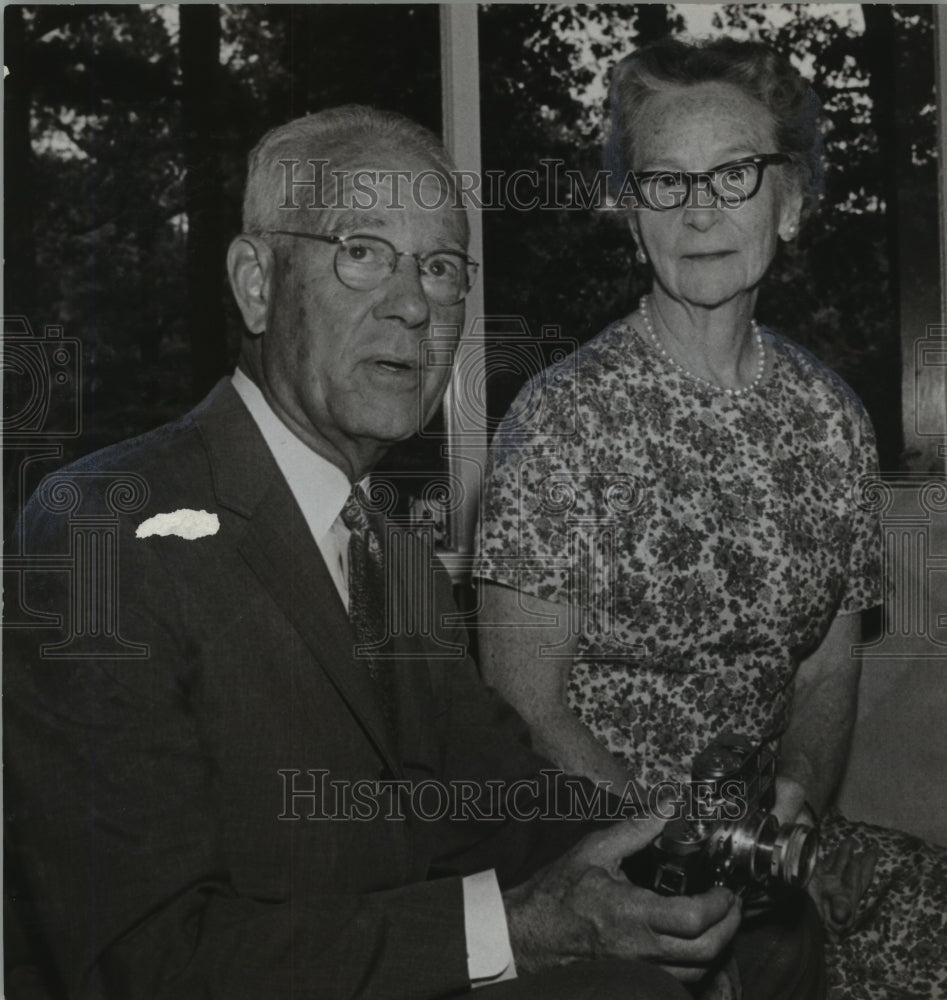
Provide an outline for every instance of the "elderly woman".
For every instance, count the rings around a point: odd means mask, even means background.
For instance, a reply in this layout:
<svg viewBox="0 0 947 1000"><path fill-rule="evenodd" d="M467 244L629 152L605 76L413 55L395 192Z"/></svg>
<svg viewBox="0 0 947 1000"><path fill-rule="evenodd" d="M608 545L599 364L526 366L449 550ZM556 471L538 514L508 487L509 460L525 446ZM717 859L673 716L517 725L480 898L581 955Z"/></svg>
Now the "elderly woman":
<svg viewBox="0 0 947 1000"><path fill-rule="evenodd" d="M529 721L539 747L566 770L622 785L631 777L644 785L688 776L693 758L715 737L731 731L779 748L776 813L784 823L824 816L844 766L856 705L861 612L881 602L879 527L858 493L877 465L871 425L858 399L839 378L808 352L754 320L757 290L781 242L793 241L819 190L819 100L789 63L759 44L716 41L693 46L667 39L625 58L612 75L606 161L640 261L653 271L653 286L636 309L526 388L496 435L482 518L480 564L483 618L481 641L485 675ZM842 850L817 873L812 890L834 942L828 958L836 996L860 1000L889 996L944 997L944 856L904 836L832 820L823 823L824 839ZM542 391L541 424L522 419ZM879 860L873 883L864 887L875 855Z"/></svg>

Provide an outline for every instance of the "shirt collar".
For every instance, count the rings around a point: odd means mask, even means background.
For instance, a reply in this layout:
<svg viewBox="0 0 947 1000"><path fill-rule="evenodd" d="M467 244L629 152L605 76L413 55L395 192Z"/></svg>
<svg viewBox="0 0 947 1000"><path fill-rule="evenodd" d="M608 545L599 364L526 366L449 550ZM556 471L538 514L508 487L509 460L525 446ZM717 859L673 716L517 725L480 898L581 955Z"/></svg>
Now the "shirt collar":
<svg viewBox="0 0 947 1000"><path fill-rule="evenodd" d="M314 538L319 541L329 532L351 491L351 484L342 470L310 448L283 423L269 405L258 386L238 367L232 377L233 386L251 414L301 510Z"/></svg>

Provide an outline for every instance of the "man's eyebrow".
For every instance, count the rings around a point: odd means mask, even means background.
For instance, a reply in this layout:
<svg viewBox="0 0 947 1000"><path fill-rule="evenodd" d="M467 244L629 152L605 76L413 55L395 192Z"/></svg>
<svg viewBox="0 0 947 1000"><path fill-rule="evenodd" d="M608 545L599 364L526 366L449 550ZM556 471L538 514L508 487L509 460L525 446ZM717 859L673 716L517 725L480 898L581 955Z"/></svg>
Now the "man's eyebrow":
<svg viewBox="0 0 947 1000"><path fill-rule="evenodd" d="M368 229L379 229L384 227L386 221L377 215L367 212L360 212L349 210L334 216L329 228L329 233L334 235L344 232L352 233Z"/></svg>
<svg viewBox="0 0 947 1000"><path fill-rule="evenodd" d="M451 238L436 239L431 247L427 252L450 251L467 256L468 246L461 242Z"/></svg>
<svg viewBox="0 0 947 1000"><path fill-rule="evenodd" d="M327 230L328 235L351 235L370 230L376 230L384 228L386 221L384 217L374 213L349 210L340 212L334 217ZM449 250L466 255L468 251L468 245L463 241L448 235L434 237L432 244L425 252L434 252L444 250Z"/></svg>

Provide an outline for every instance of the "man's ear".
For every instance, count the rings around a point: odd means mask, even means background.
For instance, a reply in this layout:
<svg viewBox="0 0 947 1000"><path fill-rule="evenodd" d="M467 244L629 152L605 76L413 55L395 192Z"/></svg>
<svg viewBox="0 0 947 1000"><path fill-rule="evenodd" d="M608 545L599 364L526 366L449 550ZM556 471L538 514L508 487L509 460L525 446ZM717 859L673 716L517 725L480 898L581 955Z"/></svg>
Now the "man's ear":
<svg viewBox="0 0 947 1000"><path fill-rule="evenodd" d="M272 282L274 259L272 248L261 238L241 233L230 243L227 256L227 267L230 284L247 329L254 334L262 334L266 327L267 309Z"/></svg>

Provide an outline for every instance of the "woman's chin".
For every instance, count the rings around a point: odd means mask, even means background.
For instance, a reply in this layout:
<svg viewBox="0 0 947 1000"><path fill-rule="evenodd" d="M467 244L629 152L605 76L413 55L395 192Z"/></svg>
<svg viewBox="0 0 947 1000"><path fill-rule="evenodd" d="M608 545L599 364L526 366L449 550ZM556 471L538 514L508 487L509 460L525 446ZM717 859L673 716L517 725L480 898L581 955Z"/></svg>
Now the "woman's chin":
<svg viewBox="0 0 947 1000"><path fill-rule="evenodd" d="M749 284L744 280L738 281L705 281L666 286L661 284L662 291L671 298L687 306L705 309L712 309L724 306L755 294L757 283Z"/></svg>

